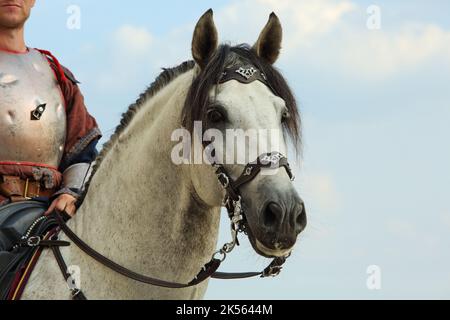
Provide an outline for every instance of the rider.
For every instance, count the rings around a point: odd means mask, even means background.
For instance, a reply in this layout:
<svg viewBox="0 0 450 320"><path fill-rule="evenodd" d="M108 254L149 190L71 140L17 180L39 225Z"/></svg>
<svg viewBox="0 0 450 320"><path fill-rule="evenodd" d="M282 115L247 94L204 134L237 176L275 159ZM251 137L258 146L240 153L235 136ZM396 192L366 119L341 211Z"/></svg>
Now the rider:
<svg viewBox="0 0 450 320"><path fill-rule="evenodd" d="M0 0L0 210L3 205L34 199L48 201L49 207L47 214L55 209L73 216L76 210L75 204L80 194L91 164L97 155L96 146L101 135L95 119L87 111L82 94L72 73L61 65L50 52L27 47L24 40L24 27L36 0Z"/></svg>

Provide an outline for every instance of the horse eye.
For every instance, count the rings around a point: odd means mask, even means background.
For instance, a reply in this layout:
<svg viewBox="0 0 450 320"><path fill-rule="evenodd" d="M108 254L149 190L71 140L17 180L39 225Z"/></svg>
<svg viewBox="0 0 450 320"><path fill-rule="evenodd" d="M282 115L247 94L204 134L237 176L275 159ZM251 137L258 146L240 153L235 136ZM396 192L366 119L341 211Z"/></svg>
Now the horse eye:
<svg viewBox="0 0 450 320"><path fill-rule="evenodd" d="M290 115L289 111L284 111L282 115L282 121L283 123L287 121L287 120L291 118L291 113Z"/></svg>
<svg viewBox="0 0 450 320"><path fill-rule="evenodd" d="M207 113L209 121L213 123L217 123L225 121L226 118L224 114L220 111L216 109L211 109L213 110L208 111L208 113Z"/></svg>

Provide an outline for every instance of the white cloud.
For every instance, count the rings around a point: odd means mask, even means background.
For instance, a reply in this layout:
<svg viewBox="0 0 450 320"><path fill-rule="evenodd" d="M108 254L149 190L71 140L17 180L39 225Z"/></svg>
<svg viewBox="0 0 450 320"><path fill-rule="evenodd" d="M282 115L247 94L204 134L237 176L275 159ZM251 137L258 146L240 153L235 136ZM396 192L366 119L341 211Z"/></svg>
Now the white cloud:
<svg viewBox="0 0 450 320"><path fill-rule="evenodd" d="M365 21L368 16L365 9L350 1L339 1L330 0L308 1L288 0L284 1L268 0L246 0L232 3L216 13L216 20L220 27L219 33L236 42L246 41L251 43L255 41L270 12L274 10L280 18L284 29L284 47L282 56L285 65L307 64L331 71L336 71L360 78L378 79L419 67L428 61L443 60L450 66L450 32L445 30L434 24L418 24L412 21L406 21L397 29L372 31L367 29Z"/></svg>
<svg viewBox="0 0 450 320"><path fill-rule="evenodd" d="M372 31L347 28L347 32L343 34L341 43L335 43L332 50L334 56L332 60L336 63L340 63L345 69L354 74L363 74L373 77L383 77L419 67L424 63L438 59L443 59L450 63L450 32L445 31L439 27L431 24L426 25L406 24L398 30L392 31Z"/></svg>
<svg viewBox="0 0 450 320"><path fill-rule="evenodd" d="M243 1L235 1L215 13L217 23L221 30L219 32L225 36L230 35L225 39L239 42L246 41L250 43L256 41L258 35L267 21L270 12L275 12L280 19L284 27L285 45L289 48L294 48L299 45L307 43L318 35L328 32L338 23L345 14L354 10L356 6L348 1L342 1L338 2L329 0L305 1L292 0L288 1L266 0L247 0Z"/></svg>
<svg viewBox="0 0 450 320"><path fill-rule="evenodd" d="M148 82L152 80L149 76L151 68L152 55L155 53L155 38L150 31L143 27L126 24L121 26L113 32L109 45L108 52L108 59L104 61L107 65L107 69L96 75L96 85L103 91L122 89L137 86L141 77L149 77Z"/></svg>
<svg viewBox="0 0 450 320"><path fill-rule="evenodd" d="M393 75L419 68L423 63L446 60L450 67L450 33L436 25L428 24L420 24L405 21L399 29L371 31L366 28L365 18L367 17L366 8L360 7L350 0L341 1L329 0L305 1L297 0L242 0L234 1L215 11L215 18L221 41L229 41L234 44L243 42L254 43L268 19L269 13L273 11L280 17L284 31L283 51L281 57L283 67L300 72L305 65L310 66L318 71L325 70L327 74L339 73L346 77L371 80L382 80ZM161 37L156 37L146 28L127 24L120 27L113 34L112 54L111 69L123 80L135 79L141 71L143 77L148 77L149 72L144 73L145 70L156 72L162 67L172 66L190 58L190 43L196 20L188 24L176 26ZM114 86L109 72L99 76L103 87Z"/></svg>
<svg viewBox="0 0 450 320"><path fill-rule="evenodd" d="M345 13L353 10L354 6L348 1L339 2L327 0L320 0L314 3L303 1L288 1L276 2L272 0L245 0L243 1L234 1L222 8L215 11L215 20L222 41L230 41L234 43L246 42L251 44L255 41L267 21L270 12L276 11L286 28L285 39L286 51L294 53L298 45L310 42L320 34L329 32ZM151 32L144 27L136 26L128 24L120 26L113 34L111 48L107 51L111 52L108 70L99 74L97 84L102 89L117 88L125 83L135 86L136 78L139 74L146 78L152 69L156 72L162 67L173 66L187 59L191 59L190 48L191 39L196 21L192 22L186 25L176 26L162 37L154 37Z"/></svg>
<svg viewBox="0 0 450 320"><path fill-rule="evenodd" d="M122 52L126 53L129 55L137 56L145 54L149 52L151 48L153 41L153 37L151 34L146 28L129 25L122 25L115 33L115 38L117 49Z"/></svg>

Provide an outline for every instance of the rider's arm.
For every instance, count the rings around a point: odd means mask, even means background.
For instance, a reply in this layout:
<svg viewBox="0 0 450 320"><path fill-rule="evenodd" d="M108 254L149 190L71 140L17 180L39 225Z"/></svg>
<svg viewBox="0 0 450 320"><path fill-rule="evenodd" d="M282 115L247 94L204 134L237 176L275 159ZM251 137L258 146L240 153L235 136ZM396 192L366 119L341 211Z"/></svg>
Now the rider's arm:
<svg viewBox="0 0 450 320"><path fill-rule="evenodd" d="M63 68L66 79L66 81L61 81L61 88L66 102L67 124L67 133L65 151L59 169L63 174L63 182L59 191L53 197L63 194L69 194L77 198L79 197L86 182L88 177L88 172L92 163L98 154L96 146L101 137L101 133L96 122L95 118L90 115L85 105L83 96L78 86L78 82L73 75L68 69Z"/></svg>

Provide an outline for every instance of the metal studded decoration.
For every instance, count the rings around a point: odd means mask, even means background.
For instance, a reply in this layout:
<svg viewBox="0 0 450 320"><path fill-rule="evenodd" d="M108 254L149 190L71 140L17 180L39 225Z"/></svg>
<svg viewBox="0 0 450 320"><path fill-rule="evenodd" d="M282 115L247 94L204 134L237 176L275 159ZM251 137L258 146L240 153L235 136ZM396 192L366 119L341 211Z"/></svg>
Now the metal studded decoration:
<svg viewBox="0 0 450 320"><path fill-rule="evenodd" d="M257 71L254 67L247 68L241 67L240 67L236 72L248 80L254 76Z"/></svg>

